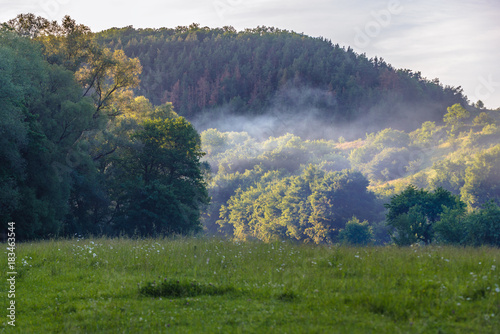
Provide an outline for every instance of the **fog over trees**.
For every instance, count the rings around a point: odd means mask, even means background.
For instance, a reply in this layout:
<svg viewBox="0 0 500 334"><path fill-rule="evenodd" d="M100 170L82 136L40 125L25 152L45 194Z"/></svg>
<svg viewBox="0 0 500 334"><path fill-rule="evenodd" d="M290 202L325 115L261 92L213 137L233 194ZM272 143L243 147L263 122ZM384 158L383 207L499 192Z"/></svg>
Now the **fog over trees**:
<svg viewBox="0 0 500 334"><path fill-rule="evenodd" d="M458 87L443 86L438 79L429 80L416 71L395 69L381 58L370 58L324 39L270 27L259 27L238 32L233 27L209 28L195 24L185 27L153 29L115 28L98 33L66 16L60 24L27 13L1 25L0 34L0 217L3 226L14 220L20 240L87 234L141 236L202 233L246 240L292 240L296 242L369 244L431 242L474 245L499 245L500 163L499 111L485 109L481 101L471 103Z"/></svg>

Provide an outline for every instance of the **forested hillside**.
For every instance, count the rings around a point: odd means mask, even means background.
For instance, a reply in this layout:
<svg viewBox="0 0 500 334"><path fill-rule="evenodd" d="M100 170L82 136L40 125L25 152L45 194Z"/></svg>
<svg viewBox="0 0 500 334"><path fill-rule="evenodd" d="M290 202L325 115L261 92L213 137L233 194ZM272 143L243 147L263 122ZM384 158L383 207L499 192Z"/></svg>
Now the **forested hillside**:
<svg viewBox="0 0 500 334"><path fill-rule="evenodd" d="M206 229L211 233L221 232L242 239L256 238L263 240L290 239L308 242L339 242L349 226L366 231L365 243L370 240L380 243L390 242L389 233L402 245L420 241L429 242L436 238L455 243L481 244L488 238L493 238L492 244L500 245L500 234L495 232L500 222L500 147L499 112L470 107L466 109L458 104L446 108L443 126L429 121L416 130L409 132L388 128L365 136L355 141L305 140L292 134L260 140L252 137L246 133L222 132L212 128L201 133L203 151L207 152L206 160L212 167L213 176L209 180L209 192L212 198L211 205L203 217ZM392 216L385 216L384 204L394 208L397 202L403 206ZM474 239L465 230L481 228ZM451 209L445 214L441 211L441 203ZM434 223L441 234L434 237ZM366 220L365 226L359 221Z"/></svg>
<svg viewBox="0 0 500 334"><path fill-rule="evenodd" d="M0 217L3 228L15 222L19 240L84 234L148 236L204 232L242 239L277 240L290 239L307 243L396 243L401 245L423 242L500 245L500 148L499 111L485 110L481 101L470 105L460 88L444 87L436 80L430 81L409 70L396 70L379 58L370 59L322 39L273 28L260 27L239 32L230 27L211 29L194 25L172 29L111 29L97 34L66 16L60 24L26 13L0 26L0 191ZM255 131L242 131L242 125Z"/></svg>
<svg viewBox="0 0 500 334"><path fill-rule="evenodd" d="M437 79L431 80L423 78L419 72L395 69L381 58L368 58L323 38L314 38L293 32L267 27L259 27L238 32L232 27L216 28L212 29L193 24L188 27L154 29L115 28L98 33L96 37L100 44L110 48L123 50L128 57L138 57L143 68L140 87L136 90L155 104L171 102L179 114L192 120L202 112L213 113L222 107L230 114L261 115L267 113L299 114L303 118L311 114L330 125L356 120L364 127L374 131L388 126L409 130L417 128L423 121L440 121L447 106L465 102L461 87L444 87Z"/></svg>

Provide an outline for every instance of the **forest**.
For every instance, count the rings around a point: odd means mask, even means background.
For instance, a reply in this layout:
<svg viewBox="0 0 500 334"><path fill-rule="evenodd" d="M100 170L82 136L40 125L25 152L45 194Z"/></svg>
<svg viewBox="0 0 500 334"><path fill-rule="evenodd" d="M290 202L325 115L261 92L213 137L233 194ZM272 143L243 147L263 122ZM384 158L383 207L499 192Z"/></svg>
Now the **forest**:
<svg viewBox="0 0 500 334"><path fill-rule="evenodd" d="M215 28L201 27L198 23L169 29L135 29L131 27L109 29L96 34L97 42L112 50L123 50L128 57L137 57L142 65L141 82L135 91L149 99L154 104L171 102L177 112L195 122L209 118L216 114L220 118L237 115L256 116L272 113L275 118L286 119L293 115L302 121L312 115L314 120L320 120L324 125L345 127L357 120L359 126L371 132L390 126L397 126L406 130L413 130L425 121L441 121L443 110L456 103L465 103L466 99L460 87L443 86L438 79L430 80L422 77L421 73L405 69L395 69L382 58L375 57L370 59L364 54L357 54L349 47L342 47L323 38L314 38L293 32L272 27L259 27L238 32L232 27ZM311 136L311 132L296 128L293 124L285 124L279 134L285 134L293 129L294 134ZM350 137L358 134L346 132Z"/></svg>
<svg viewBox="0 0 500 334"><path fill-rule="evenodd" d="M433 243L500 246L500 111L485 109L481 101L470 102L459 87L443 86L438 79L428 80L418 72L393 68L381 58L371 58L327 40L270 27L259 27L238 32L233 27L209 28L194 24L187 27L153 29L115 28L96 33L66 16L60 24L26 13L0 26L0 141L0 219L5 231L9 222L14 220L19 240L81 235L146 236L201 233L231 237L240 240L291 240L302 243L395 244Z"/></svg>

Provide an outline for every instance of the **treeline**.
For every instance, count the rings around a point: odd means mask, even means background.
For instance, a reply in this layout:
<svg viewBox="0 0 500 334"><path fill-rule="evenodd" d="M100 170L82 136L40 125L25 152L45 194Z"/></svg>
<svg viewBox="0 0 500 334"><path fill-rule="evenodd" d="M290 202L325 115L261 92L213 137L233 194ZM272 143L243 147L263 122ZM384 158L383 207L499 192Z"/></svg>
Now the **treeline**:
<svg viewBox="0 0 500 334"><path fill-rule="evenodd" d="M314 38L293 32L269 27L259 27L238 32L233 27L211 28L193 24L187 27L153 29L115 28L98 33L95 37L100 44L115 50L123 50L127 56L139 58L143 67L140 87L136 90L156 104L172 102L178 113L191 119L203 112L210 112L224 105L232 113L250 115L262 114L271 110L292 113L309 113L315 111L320 119L328 124L345 121L362 120L374 131L389 126L416 129L423 121L440 121L443 115L442 110L455 103L465 104L466 100L460 87L444 87L437 79L431 80L422 77L420 73L407 70L397 70L380 58L369 59L363 54L357 54L350 48L344 48L323 38Z"/></svg>
<svg viewBox="0 0 500 334"><path fill-rule="evenodd" d="M8 222L14 222L17 240L86 234L127 235L145 235L195 232L200 230L200 209L208 200L200 159L203 155L199 135L190 123L176 114L169 103L154 107L145 97L135 97L130 90L139 85L140 61L126 56L121 50L112 51L96 44L89 29L66 16L61 25L30 14L20 16L0 26L0 163L0 220L6 232Z"/></svg>
<svg viewBox="0 0 500 334"><path fill-rule="evenodd" d="M442 188L437 188L433 193L410 185L401 193L392 197L390 202L385 205L388 210L387 217L388 225L392 227L392 236L395 243L403 246L421 242L428 244L434 241L445 244L477 246L486 245L500 247L500 207L492 200L479 209L467 212L465 203L461 201L459 197Z"/></svg>
<svg viewBox="0 0 500 334"><path fill-rule="evenodd" d="M212 128L201 133L203 148L207 153L205 160L210 164L212 172L209 182L209 193L213 201L203 216L204 225L209 233L221 233L243 239L277 240L288 239L310 242L396 243L402 245L418 242L430 243L434 241L475 245L485 243L498 245L494 230L500 223L497 213L500 202L500 131L497 126L500 116L498 112L456 104L445 109L442 126L428 121L410 133L388 128L368 135L362 140L347 142L342 138L338 140L305 140L291 134L260 141L245 133L221 132ZM405 203L392 213L397 201Z"/></svg>
<svg viewBox="0 0 500 334"><path fill-rule="evenodd" d="M95 35L86 27L65 16L61 24L28 14L20 16L0 26L0 217L3 227L15 221L18 240L85 234L150 236L160 234L208 232L244 239L275 240L289 239L313 243L389 243L440 242L477 245L484 243L498 246L498 205L500 201L499 112L485 110L479 100L475 106L457 103L465 101L459 89L444 87L408 71L397 71L380 59L368 59L324 40L271 28L260 28L238 32L231 28L211 29L193 26L154 30L114 29ZM169 99L189 118L211 108L230 104L234 113L259 114L277 100L283 109L314 107L321 124L338 117L345 120L361 117L369 122L378 117L386 125L400 109L398 103L412 101L425 122L411 131L389 128L367 134L365 138L349 142L339 135L337 140L310 140L291 134L260 140L242 132L223 132L211 128L199 134L185 118L178 115ZM295 98L290 92L300 92L313 91ZM177 82L181 95L171 95ZM167 77L172 87L162 86ZM151 98L133 94L143 92Z"/></svg>

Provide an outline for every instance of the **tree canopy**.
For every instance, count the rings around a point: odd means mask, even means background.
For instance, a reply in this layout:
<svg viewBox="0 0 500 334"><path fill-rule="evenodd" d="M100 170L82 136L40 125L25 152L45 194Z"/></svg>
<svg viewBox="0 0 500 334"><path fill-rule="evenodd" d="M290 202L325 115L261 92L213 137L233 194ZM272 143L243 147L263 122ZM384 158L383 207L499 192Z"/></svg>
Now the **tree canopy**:
<svg viewBox="0 0 500 334"><path fill-rule="evenodd" d="M154 107L145 97L134 97L131 90L138 85L141 68L139 60L127 57L122 50L111 51L95 43L88 27L78 24L67 15L60 24L29 14L20 16L0 27L0 130L2 134L0 152L0 217L3 227L9 221L16 221L16 237L20 240L77 234L119 234L188 233L200 230L200 206L209 203L200 159L203 155L199 135L191 124L174 112L171 103Z"/></svg>
<svg viewBox="0 0 500 334"><path fill-rule="evenodd" d="M342 47L323 38L315 38L285 30L264 26L237 32L233 27L211 28L193 24L188 27L149 29L136 29L129 27L108 29L95 35L98 43L114 50L123 50L127 56L139 58L143 68L139 91L155 104L171 101L179 114L191 119L203 113L211 113L224 105L231 113L253 115L265 113L268 109L288 113L301 113L305 110L314 110L316 117L329 124L357 119L373 132L392 125L415 130L423 121L441 121L446 107L456 103L466 103L460 87L443 86L437 79L431 80L422 77L420 72L395 69L381 58L375 57L370 59L364 54L357 54L349 47Z"/></svg>
<svg viewBox="0 0 500 334"><path fill-rule="evenodd" d="M434 225L439 218L445 207L452 209L465 207L464 203L459 200L458 196L453 195L449 191L439 188L432 192L427 191L423 189L417 189L414 185L409 185L404 191L399 194L392 197L390 202L384 205L388 209L387 216L387 221L389 225L393 227L396 233L394 236L396 243L403 245L408 245L420 241L425 243L429 243L433 240L434 234Z"/></svg>

